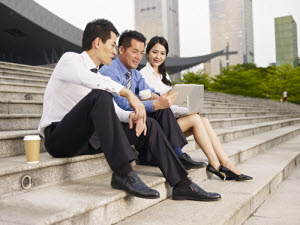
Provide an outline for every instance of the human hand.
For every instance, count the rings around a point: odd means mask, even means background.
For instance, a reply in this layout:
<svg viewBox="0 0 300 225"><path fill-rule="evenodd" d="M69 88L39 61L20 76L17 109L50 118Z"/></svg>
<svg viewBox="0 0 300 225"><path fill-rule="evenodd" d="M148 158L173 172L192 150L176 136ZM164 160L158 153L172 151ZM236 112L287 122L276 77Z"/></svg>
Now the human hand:
<svg viewBox="0 0 300 225"><path fill-rule="evenodd" d="M142 118L142 120L145 124L146 118L146 113L145 108L141 101L135 96L135 94L126 88L124 88L120 91L120 95L126 97L130 105L133 109L135 111L135 115L134 120L136 121L140 118Z"/></svg>
<svg viewBox="0 0 300 225"><path fill-rule="evenodd" d="M149 100L155 100L159 98L159 95L155 93L151 93L151 99Z"/></svg>
<svg viewBox="0 0 300 225"><path fill-rule="evenodd" d="M134 112L130 113L129 118L129 128L132 129L134 124L136 125L135 127L136 135L138 138L143 131L145 136L146 135L147 129L146 123L143 122L142 118L138 119L139 120L134 120L135 114Z"/></svg>
<svg viewBox="0 0 300 225"><path fill-rule="evenodd" d="M178 94L178 92L173 92L175 93L170 94L171 90L169 90L169 91L162 95L157 99L153 101L153 106L154 110L169 108L173 105L177 98Z"/></svg>

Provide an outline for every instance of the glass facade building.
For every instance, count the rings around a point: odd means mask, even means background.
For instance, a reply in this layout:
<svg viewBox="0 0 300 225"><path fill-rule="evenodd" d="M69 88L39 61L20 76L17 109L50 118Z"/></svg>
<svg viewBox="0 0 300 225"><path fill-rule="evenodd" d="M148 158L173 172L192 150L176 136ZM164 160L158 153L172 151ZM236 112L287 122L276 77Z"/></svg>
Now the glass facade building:
<svg viewBox="0 0 300 225"><path fill-rule="evenodd" d="M169 52L168 56L180 56L179 30L178 11L178 0L135 0L135 29L140 32L144 34L148 42L155 35L162 36L168 41L169 47Z"/></svg>
<svg viewBox="0 0 300 225"><path fill-rule="evenodd" d="M252 0L209 0L210 18L210 26L211 48L211 52L214 52L228 49L228 51L238 51L238 53L234 55L216 57L206 64L206 70L210 72L210 75L216 75L221 73L221 69L230 65L233 65L247 63L254 63L254 52L253 27Z"/></svg>
<svg viewBox="0 0 300 225"><path fill-rule="evenodd" d="M283 16L285 17L281 17L275 18L275 30L276 52L276 65L280 66L280 65L288 63L295 67L298 65L298 57L297 36L297 26L292 16Z"/></svg>

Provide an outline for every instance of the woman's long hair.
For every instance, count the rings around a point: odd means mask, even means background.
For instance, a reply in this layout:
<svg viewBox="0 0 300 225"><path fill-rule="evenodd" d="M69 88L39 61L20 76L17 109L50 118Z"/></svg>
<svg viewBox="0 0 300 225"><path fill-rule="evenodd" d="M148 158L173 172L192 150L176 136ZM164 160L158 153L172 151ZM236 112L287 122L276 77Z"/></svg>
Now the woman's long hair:
<svg viewBox="0 0 300 225"><path fill-rule="evenodd" d="M154 45L158 43L164 46L166 50L166 56L167 56L169 51L168 44L168 43L164 37L154 36L156 37L151 38L151 39L148 44L146 50L146 52L148 55L150 51ZM158 68L159 73L162 74L162 82L167 85L170 86L171 86L171 83L167 78L166 70L165 65L165 60Z"/></svg>

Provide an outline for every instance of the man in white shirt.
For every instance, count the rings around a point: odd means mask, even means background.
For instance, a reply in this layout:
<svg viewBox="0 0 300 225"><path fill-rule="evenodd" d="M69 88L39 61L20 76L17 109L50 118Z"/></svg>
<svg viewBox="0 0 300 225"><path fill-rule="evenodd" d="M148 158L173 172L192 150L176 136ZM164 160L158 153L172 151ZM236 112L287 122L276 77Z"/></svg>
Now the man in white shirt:
<svg viewBox="0 0 300 225"><path fill-rule="evenodd" d="M90 22L85 28L83 36L83 48L84 52L80 54L69 52L64 54L57 64L52 74L45 91L44 97L43 114L39 126L39 131L45 138L45 146L50 155L57 157L70 157L78 155L87 154L98 153L101 149L104 153L109 164L114 173L114 177L121 183L114 182L126 191L137 196L147 198L158 198L159 194L156 190L152 190L143 183L132 169L129 163L136 158L130 147L130 144L120 122L129 122L131 125L135 123L135 133L138 137L142 132L146 133L146 128L145 124L146 116L145 110L143 105L132 92L108 78L98 74L96 68L101 64L110 64L116 53L115 46L119 33L111 22L102 19ZM135 112L127 112L122 110L113 103L112 93L126 97L131 104ZM101 143L101 148L97 149L93 149L89 140L95 130ZM137 182L127 185L123 183L128 177L127 175L131 175ZM91 70L96 69L93 73Z"/></svg>

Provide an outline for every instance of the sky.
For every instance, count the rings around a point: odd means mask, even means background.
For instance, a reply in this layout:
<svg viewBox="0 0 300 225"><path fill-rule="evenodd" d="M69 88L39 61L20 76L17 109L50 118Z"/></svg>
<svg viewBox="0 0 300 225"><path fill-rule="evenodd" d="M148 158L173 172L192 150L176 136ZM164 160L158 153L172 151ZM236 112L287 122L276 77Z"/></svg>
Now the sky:
<svg viewBox="0 0 300 225"><path fill-rule="evenodd" d="M134 0L86 0L82 1L66 0L34 0L38 3L56 15L73 25L83 30L88 22L97 18L105 18L111 21L115 25L119 32L121 32L126 29L134 29ZM292 15L297 25L298 31L298 56L300 56L300 0L253 0L253 17L254 43L255 63L259 66L266 67L269 63L276 62L275 41L274 22L274 18L283 16ZM210 53L210 35L209 12L209 0L178 0L179 4L179 19L180 41L180 49L181 57L199 56Z"/></svg>

